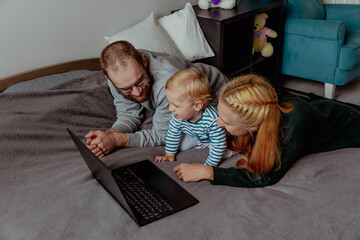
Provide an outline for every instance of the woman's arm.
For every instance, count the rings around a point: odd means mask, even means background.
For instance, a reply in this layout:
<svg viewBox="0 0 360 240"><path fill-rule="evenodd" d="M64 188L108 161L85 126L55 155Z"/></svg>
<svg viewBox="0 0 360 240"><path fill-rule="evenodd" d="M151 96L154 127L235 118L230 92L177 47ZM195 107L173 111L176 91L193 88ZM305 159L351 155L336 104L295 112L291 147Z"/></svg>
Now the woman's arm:
<svg viewBox="0 0 360 240"><path fill-rule="evenodd" d="M182 163L173 169L179 179L183 180L185 182L192 182L202 180L208 180L212 181L213 179L213 167L201 164L195 163L190 164L186 163Z"/></svg>
<svg viewBox="0 0 360 240"><path fill-rule="evenodd" d="M279 181L284 174L284 171L279 171L275 174L271 174L268 176L261 177L257 177L250 172L246 170L242 169L230 168L223 168L213 167L201 164L195 163L190 164L188 163L182 163L173 169L179 179L183 180L185 182L193 182L203 180L210 180L212 184L217 185L225 185L239 187L246 187L250 188L257 187L263 187L274 184Z"/></svg>

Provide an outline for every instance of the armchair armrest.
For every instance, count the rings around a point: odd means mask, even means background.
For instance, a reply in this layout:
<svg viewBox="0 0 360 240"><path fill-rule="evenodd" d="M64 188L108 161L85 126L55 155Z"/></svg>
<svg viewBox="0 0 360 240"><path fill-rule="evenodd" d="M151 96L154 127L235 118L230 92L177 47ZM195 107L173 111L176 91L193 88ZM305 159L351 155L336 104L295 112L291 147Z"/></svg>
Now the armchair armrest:
<svg viewBox="0 0 360 240"><path fill-rule="evenodd" d="M329 20L340 20L344 22L345 22L346 28L349 29L353 29L360 28L360 5L358 4L324 4L326 15L326 19Z"/></svg>
<svg viewBox="0 0 360 240"><path fill-rule="evenodd" d="M316 38L324 39L329 40L338 41L342 44L344 42L345 34L345 25L342 21L306 19L294 18L287 18L285 22L285 26L284 30L285 34L287 33L299 35Z"/></svg>

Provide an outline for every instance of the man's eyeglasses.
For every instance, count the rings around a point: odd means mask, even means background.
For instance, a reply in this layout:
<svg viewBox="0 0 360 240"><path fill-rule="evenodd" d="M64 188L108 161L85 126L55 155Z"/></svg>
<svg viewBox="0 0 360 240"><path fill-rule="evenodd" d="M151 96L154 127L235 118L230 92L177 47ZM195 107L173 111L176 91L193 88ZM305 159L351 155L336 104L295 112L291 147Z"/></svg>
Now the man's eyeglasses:
<svg viewBox="0 0 360 240"><path fill-rule="evenodd" d="M149 83L150 81L150 79L146 76L143 77L136 82L132 85L126 88L118 88L106 74L107 77L113 85L119 94L123 95L128 96L130 95L133 89L133 87L142 87Z"/></svg>

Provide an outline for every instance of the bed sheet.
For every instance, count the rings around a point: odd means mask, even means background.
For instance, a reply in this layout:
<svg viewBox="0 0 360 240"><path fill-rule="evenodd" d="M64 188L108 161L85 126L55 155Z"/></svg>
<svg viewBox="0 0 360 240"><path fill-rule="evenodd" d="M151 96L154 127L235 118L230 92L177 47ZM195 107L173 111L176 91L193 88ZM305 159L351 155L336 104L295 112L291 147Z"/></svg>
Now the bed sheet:
<svg viewBox="0 0 360 240"><path fill-rule="evenodd" d="M68 126L79 136L84 136L90 129L106 129L112 126L116 116L113 100L106 84L106 80L101 72L96 72L86 77L69 81L47 91L20 93L0 93L1 110L0 125L0 240L83 239L212 239L360 239L360 148L351 148L305 156L297 162L283 178L275 185L263 188L248 189L225 186L214 186L208 181L185 183L176 179L172 168L181 162L205 162L209 150L203 149L193 149L179 153L177 162L154 163L199 200L199 204L140 228L108 193L94 179L66 131ZM153 160L156 155L164 154L164 146L146 148L134 148L120 149L109 155L102 159L111 169L147 158ZM204 64L197 64L211 76L224 79L216 70ZM221 162L221 167L234 167L237 156ZM152 124L150 116L143 127L148 127ZM179 65L184 66L189 63L179 61ZM170 59L175 62L179 59Z"/></svg>

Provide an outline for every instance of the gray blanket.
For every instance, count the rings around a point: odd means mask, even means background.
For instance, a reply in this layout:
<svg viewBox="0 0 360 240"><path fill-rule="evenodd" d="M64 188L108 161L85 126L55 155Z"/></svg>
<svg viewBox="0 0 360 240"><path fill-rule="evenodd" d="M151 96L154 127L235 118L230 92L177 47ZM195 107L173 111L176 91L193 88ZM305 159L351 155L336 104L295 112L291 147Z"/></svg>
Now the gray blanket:
<svg viewBox="0 0 360 240"><path fill-rule="evenodd" d="M252 189L214 186L208 181L185 183L176 179L176 175L172 171L173 167L182 162L193 162L204 163L209 150L192 149L178 154L178 162L154 163L198 199L200 203L190 208L140 228L92 176L90 172L66 131L68 126L79 136L84 136L89 130L110 128L115 119L115 110L104 78L100 71L87 77L67 82L51 90L37 92L0 94L1 109L0 126L0 239L4 240L93 239L227 239L360 239L360 148L345 149L306 156L297 162L279 183L269 187ZM118 150L102 159L112 169L133 162L145 159L153 160L156 155L164 154L164 147L132 148ZM224 78L214 69L202 64L196 64L212 77ZM233 167L236 161L236 156L222 162L221 167ZM143 126L151 126L151 116Z"/></svg>

